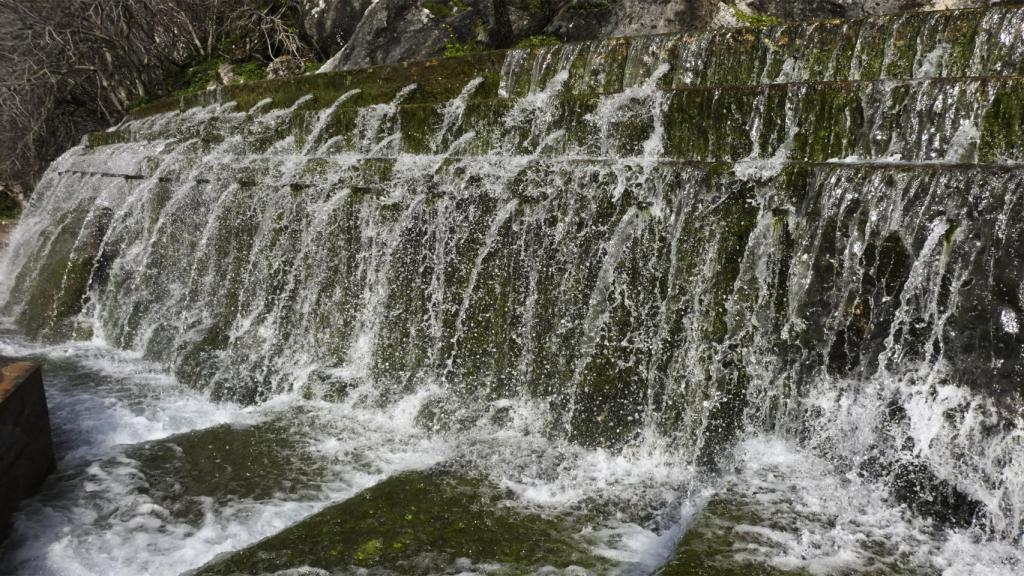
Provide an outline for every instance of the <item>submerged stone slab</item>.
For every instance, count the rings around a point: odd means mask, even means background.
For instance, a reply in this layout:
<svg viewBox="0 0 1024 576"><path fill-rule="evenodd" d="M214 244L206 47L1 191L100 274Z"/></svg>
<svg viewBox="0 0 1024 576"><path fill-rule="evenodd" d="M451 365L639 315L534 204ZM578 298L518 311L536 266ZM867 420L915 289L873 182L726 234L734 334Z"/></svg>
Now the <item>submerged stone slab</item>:
<svg viewBox="0 0 1024 576"><path fill-rule="evenodd" d="M0 357L0 538L5 537L11 517L21 500L35 493L55 467L53 448L48 411L40 367L29 362L17 361Z"/></svg>
<svg viewBox="0 0 1024 576"><path fill-rule="evenodd" d="M584 573L602 564L574 538L578 531L571 523L509 507L500 489L481 478L443 466L429 470L399 474L317 514L292 527L253 546L216 561L198 571L196 576L263 574L306 567L337 573L426 574L454 573L486 565L490 574L533 574L548 567Z"/></svg>
<svg viewBox="0 0 1024 576"><path fill-rule="evenodd" d="M910 545L915 535L905 535L902 541L885 532L885 522L873 522L862 507L857 515L849 517L840 505L833 506L821 501L822 495L807 491L806 479L790 477L787 470L772 467L759 476L748 473L727 483L723 489L710 496L703 508L693 516L669 561L657 572L655 576L809 576L813 574L869 574L881 576L922 576L935 573L934 569L921 565L922 555ZM836 493L830 500L842 503L849 495Z"/></svg>
<svg viewBox="0 0 1024 576"><path fill-rule="evenodd" d="M300 418L299 414L289 413L280 417L249 425L227 424L190 432L132 447L125 455L145 480L145 490L157 503L179 520L198 525L202 523L205 505L210 501L222 506L234 501L297 500L317 498L326 474L326 465L308 449L307 438L299 427L292 425L293 418ZM116 467L124 462L116 460L103 465Z"/></svg>

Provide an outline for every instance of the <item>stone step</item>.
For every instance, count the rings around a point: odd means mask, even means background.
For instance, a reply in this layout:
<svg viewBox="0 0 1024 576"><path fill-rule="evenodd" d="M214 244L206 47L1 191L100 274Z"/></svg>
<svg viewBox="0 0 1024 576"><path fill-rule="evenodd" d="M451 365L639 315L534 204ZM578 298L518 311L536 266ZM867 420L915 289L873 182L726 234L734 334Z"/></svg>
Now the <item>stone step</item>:
<svg viewBox="0 0 1024 576"><path fill-rule="evenodd" d="M169 97L135 110L128 116L134 120L158 114L235 101L239 110L247 110L266 98L270 100L268 108L285 108L306 95L312 95L310 109L325 108L351 89L362 90L350 103L363 106L388 102L405 86L416 83L420 87L409 103L441 102L457 96L468 81L480 76L484 82L474 97L520 97L539 91L561 71L566 71L569 92L579 95L611 94L646 84L658 68L663 68L656 85L668 90L694 86L728 86L785 83L796 81L891 80L1024 75L1024 10L1016 6L977 9L938 11L845 20L829 20L751 28L723 29L691 34L627 37L547 47L475 53L469 55L237 85L176 97Z"/></svg>
<svg viewBox="0 0 1024 576"><path fill-rule="evenodd" d="M452 465L396 475L285 530L250 547L218 559L195 572L196 576L276 573L306 568L339 573L370 573L421 574L466 573L475 567L512 574L533 574L562 568L569 574L588 574L611 563L590 552L578 539L581 527L564 520L519 510L505 504L502 489L476 474L459 471Z"/></svg>
<svg viewBox="0 0 1024 576"><path fill-rule="evenodd" d="M542 103L497 98L466 100L455 114L450 103L409 103L388 110L347 106L319 111L302 109L273 115L209 112L164 117L88 137L89 146L160 140L195 141L198 153L259 154L263 153L316 155L354 152L364 155L426 154L499 155L642 156L647 153L678 160L729 161L776 159L815 162L837 159L923 162L1010 163L1024 161L1024 77L801 83L735 87L700 87L666 91L654 89L600 97L557 93ZM644 152L660 130L660 150ZM102 156L93 156L93 162L105 162Z"/></svg>
<svg viewBox="0 0 1024 576"><path fill-rule="evenodd" d="M188 110L225 102L236 102L238 110L245 111L265 100L269 100L265 109L287 108L303 97L311 94L312 98L306 105L308 109L327 108L340 97L353 90L359 91L350 101L351 105L366 106L388 102L409 85L416 84L417 90L407 99L407 103L439 102L455 98L472 79L483 78L483 83L478 92L479 97L495 97L498 93L500 73L505 57L504 51L490 51L449 58L442 58L362 69L300 76L291 78L233 85L177 97L169 97L139 108L129 114L129 120L136 120L163 113Z"/></svg>
<svg viewBox="0 0 1024 576"><path fill-rule="evenodd" d="M825 20L751 28L723 29L680 35L639 36L509 52L502 74L502 94L518 98L539 91L560 71L568 72L567 82L574 93L613 93L645 84L659 67L665 67L657 85L664 87L753 85L796 81L897 80L921 78L1019 75L1024 72L1024 11L1018 6L914 13L843 20Z"/></svg>
<svg viewBox="0 0 1024 576"><path fill-rule="evenodd" d="M350 189L365 193L378 194L387 189L395 178L399 159L386 157L346 158L323 156L303 157L284 170L268 157L241 155L220 155L204 165L207 170L182 172L165 168L157 156L144 156L137 165L138 170L125 173L96 172L92 162L72 163L59 174L132 181L156 180L161 183L192 182L201 184L218 183L235 183L245 186L273 183L299 191L309 188ZM520 166L516 177L523 178L537 174L621 168L624 174L646 170L650 173L678 170L697 170L729 176L742 181L767 181L788 173L812 171L823 172L877 172L906 173L926 175L932 173L1024 174L1024 164L951 162L947 161L919 162L857 160L807 162L789 160L770 165L757 162L735 162L663 159L652 162L639 158L620 158L608 156L545 156L504 156L504 161ZM428 166L405 166L404 170L413 170L432 180L442 180L449 173L483 168L496 157L452 155L421 158Z"/></svg>

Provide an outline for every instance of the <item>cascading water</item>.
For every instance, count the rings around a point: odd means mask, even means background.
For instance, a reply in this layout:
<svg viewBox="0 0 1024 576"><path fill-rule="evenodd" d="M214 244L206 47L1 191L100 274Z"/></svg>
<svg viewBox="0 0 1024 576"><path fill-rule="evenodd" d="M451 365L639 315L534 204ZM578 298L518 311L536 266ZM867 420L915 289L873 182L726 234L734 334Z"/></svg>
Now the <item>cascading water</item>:
<svg viewBox="0 0 1024 576"><path fill-rule="evenodd" d="M589 514L588 546L608 563L593 572L687 574L687 545L703 546L723 517L736 521L716 534L736 544L700 553L770 570L817 574L1015 574L1024 569L1024 336L1020 332L1024 290L1024 57L1024 10L985 9L597 42L508 52L503 63L444 91L417 78L384 94L350 81L332 98L214 104L133 120L68 152L46 173L0 264L0 307L12 319L0 353L37 353L57 363L57 421L63 418L66 474L22 516L6 567L21 573L175 573L198 567L218 553L240 548L398 471L454 460L488 475L528 508ZM261 428L292 422L280 475L294 477L268 496L245 492L195 497L198 517L168 507L145 457L123 446L227 422ZM93 406L122 430L82 443L76 406ZM122 556L104 551L120 539L136 547ZM328 463L299 475L309 454ZM489 569L455 563L473 574Z"/></svg>

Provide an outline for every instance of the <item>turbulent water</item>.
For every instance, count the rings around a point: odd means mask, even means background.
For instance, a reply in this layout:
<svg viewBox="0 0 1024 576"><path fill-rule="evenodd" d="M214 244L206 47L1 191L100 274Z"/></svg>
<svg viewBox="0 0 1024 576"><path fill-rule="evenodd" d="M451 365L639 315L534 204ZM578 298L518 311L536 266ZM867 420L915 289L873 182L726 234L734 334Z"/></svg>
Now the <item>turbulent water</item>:
<svg viewBox="0 0 1024 576"><path fill-rule="evenodd" d="M995 9L595 43L509 52L501 71L452 90L450 101L423 103L414 84L369 104L354 87L323 108L309 96L284 107L219 103L127 122L106 142L80 145L53 163L0 261L0 304L11 322L0 343L0 354L38 356L46 365L63 472L21 513L2 568L20 574L176 574L250 543L393 474L455 459L488 474L533 510L594 510L590 545L623 573L653 573L671 557L676 543L709 502L724 498L786 522L736 527L760 538L744 557L773 568L818 574L879 573L1017 574L1024 569L1024 449L1020 392L1024 383L1024 189L1021 80L1024 12ZM273 429L284 445L269 449L264 490L229 484L220 491L163 485L146 458L164 437L224 424L234 431Z"/></svg>

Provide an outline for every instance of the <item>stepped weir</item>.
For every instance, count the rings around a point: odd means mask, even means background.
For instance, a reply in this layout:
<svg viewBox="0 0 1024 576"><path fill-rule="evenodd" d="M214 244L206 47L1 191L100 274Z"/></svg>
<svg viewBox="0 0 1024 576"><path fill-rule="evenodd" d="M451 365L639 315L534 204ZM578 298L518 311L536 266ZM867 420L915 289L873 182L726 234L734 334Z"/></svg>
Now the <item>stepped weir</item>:
<svg viewBox="0 0 1024 576"><path fill-rule="evenodd" d="M499 572L663 574L1012 574L1024 568L1024 333L1024 9L988 8L618 39L498 52L239 86L157 102L107 132L93 134L52 164L0 262L0 305L17 335L49 350L84 341L124 352L212 403L244 407L304 402L303 415L333 404L409 423L403 433L418 450L444 443L404 491L395 457L373 469L385 482L349 481L342 502L235 556L222 557L200 573L266 573L309 566L321 570L382 566L398 573ZM344 525L385 526L365 498L396 499L396 513L418 516L412 494L472 493L430 513L434 523L458 523L467 498L482 533L545 534L544 545L517 547L422 531L403 540L382 528L372 537ZM255 538L212 544L190 569ZM345 534L333 557L320 521ZM160 448L146 444L130 462L157 461ZM507 498L526 505L502 504L488 521L477 510ZM191 539L205 523L178 521Z"/></svg>

